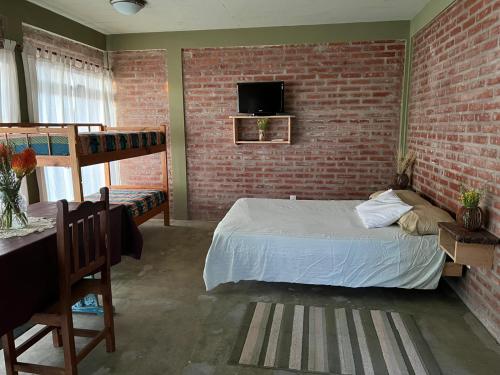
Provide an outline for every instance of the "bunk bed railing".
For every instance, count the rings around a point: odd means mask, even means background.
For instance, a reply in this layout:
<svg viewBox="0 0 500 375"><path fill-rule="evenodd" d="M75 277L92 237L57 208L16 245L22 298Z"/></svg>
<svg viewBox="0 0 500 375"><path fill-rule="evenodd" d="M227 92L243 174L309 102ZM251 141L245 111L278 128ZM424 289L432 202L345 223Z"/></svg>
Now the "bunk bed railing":
<svg viewBox="0 0 500 375"><path fill-rule="evenodd" d="M77 124L73 123L0 123L0 142L24 139L27 146L32 146L32 137L47 137L47 153L37 155L37 162L39 167L50 166L67 167L71 168L72 172L74 194L77 200L83 200L83 193L81 183L81 167L98 164L105 164L106 185L111 186L110 177L109 162L143 156L156 153L163 153L162 159L162 169L166 172L166 144L160 143L144 147L124 149L119 150L85 154L80 151L80 141L79 136L86 133L117 132L161 132L166 134L166 125L152 126L133 126L117 127L94 123ZM51 136L67 136L68 155L54 154ZM168 190L168 183L165 176L162 181L164 190Z"/></svg>
<svg viewBox="0 0 500 375"><path fill-rule="evenodd" d="M81 154L79 146L79 135L87 133L122 132L161 132L166 133L166 125L154 126L135 126L117 127L94 123L79 124L61 123L0 123L0 142L3 141L9 142L15 139L24 138L27 146L32 146L32 137L38 137L42 136L47 137L46 141L47 145L47 154L38 155L38 164L41 166L53 166L72 167L77 160L80 167L137 157L162 152L166 150L166 145L162 144L158 144L145 147L135 148L105 152L93 154ZM66 136L68 141L68 155L54 155L52 148L51 136ZM100 130L93 130L96 128Z"/></svg>

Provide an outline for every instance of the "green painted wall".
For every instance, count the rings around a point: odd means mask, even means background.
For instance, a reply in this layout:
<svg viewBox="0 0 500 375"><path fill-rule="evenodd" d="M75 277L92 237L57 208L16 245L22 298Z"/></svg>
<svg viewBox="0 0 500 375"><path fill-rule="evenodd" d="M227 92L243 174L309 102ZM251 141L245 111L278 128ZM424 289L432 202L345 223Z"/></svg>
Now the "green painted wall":
<svg viewBox="0 0 500 375"><path fill-rule="evenodd" d="M182 71L182 48L219 47L318 43L370 40L384 40L393 39L409 41L409 21L387 22L285 27L277 27L219 30L153 33L109 35L107 39L107 49L112 51L123 50L163 49L167 50L167 57L172 157L173 187L175 214L176 219L188 219L187 192L186 154L185 146L183 82ZM402 94L404 113L406 106L406 87ZM409 69L405 65L405 72Z"/></svg>
<svg viewBox="0 0 500 375"><path fill-rule="evenodd" d="M0 0L0 15L3 16L4 36L7 39L14 40L21 44L23 40L22 24L26 23L74 40L104 50L106 47L106 36L90 28L43 8L24 0ZM28 121L27 101L24 71L20 52L16 53L19 88L21 116L22 121ZM27 177L29 200L30 203L39 201L39 192L35 173Z"/></svg>
<svg viewBox="0 0 500 375"><path fill-rule="evenodd" d="M449 6L457 0L430 0L424 8L411 20L410 25L410 36L414 36L418 31L424 27L438 15Z"/></svg>
<svg viewBox="0 0 500 375"><path fill-rule="evenodd" d="M406 143L407 137L408 113L409 96L410 88L411 63L412 49L412 42L411 38L406 39L405 59L404 72L402 93L401 110L400 125L399 146L399 150L401 150L403 154L406 152L407 147Z"/></svg>
<svg viewBox="0 0 500 375"><path fill-rule="evenodd" d="M22 43L22 23L26 23L94 47L105 50L106 46L106 36L103 34L58 14L24 0L0 0L0 15L6 16L6 23L5 38L15 40Z"/></svg>

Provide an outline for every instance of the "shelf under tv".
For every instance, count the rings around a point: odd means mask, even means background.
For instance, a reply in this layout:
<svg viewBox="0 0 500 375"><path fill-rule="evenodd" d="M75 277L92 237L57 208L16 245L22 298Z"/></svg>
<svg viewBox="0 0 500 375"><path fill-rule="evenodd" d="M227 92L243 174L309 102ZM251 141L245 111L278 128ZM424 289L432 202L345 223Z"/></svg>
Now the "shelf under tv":
<svg viewBox="0 0 500 375"><path fill-rule="evenodd" d="M239 119L244 119L263 118L282 118L286 119L291 118L295 118L295 116L293 115L279 114L281 115L268 115L270 116L262 115L261 115L241 114L236 114L238 115L229 116L229 118L234 119L234 118Z"/></svg>
<svg viewBox="0 0 500 375"><path fill-rule="evenodd" d="M283 115L285 114L267 116L240 114L237 115L229 116L230 119L232 119L233 127L233 138L235 145L244 144L291 144L291 134L292 118L296 117L292 115ZM241 121L246 120L253 119L257 119L259 118L269 118L270 120L277 119L287 120L287 137L282 140L277 141L267 140L263 141L255 140L239 140L239 133L238 129L241 124Z"/></svg>
<svg viewBox="0 0 500 375"><path fill-rule="evenodd" d="M239 144L292 144L288 141L268 141L250 140L239 140L234 143Z"/></svg>

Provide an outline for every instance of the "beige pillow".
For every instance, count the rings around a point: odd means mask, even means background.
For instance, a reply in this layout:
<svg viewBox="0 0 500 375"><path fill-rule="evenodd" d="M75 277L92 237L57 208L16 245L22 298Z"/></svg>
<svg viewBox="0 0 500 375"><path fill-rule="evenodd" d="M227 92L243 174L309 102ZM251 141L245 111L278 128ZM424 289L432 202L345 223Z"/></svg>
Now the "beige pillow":
<svg viewBox="0 0 500 375"><path fill-rule="evenodd" d="M419 204L414 206L413 210L403 215L398 221L399 226L406 232L413 235L419 235L438 234L438 222L454 222L453 218L445 211L438 207L428 204Z"/></svg>
<svg viewBox="0 0 500 375"><path fill-rule="evenodd" d="M414 206L421 205L427 205L432 206L432 203L428 201L415 192L410 190L394 190L396 194L401 200L407 204ZM378 191L370 195L369 199L373 199L377 197L379 195L385 191Z"/></svg>

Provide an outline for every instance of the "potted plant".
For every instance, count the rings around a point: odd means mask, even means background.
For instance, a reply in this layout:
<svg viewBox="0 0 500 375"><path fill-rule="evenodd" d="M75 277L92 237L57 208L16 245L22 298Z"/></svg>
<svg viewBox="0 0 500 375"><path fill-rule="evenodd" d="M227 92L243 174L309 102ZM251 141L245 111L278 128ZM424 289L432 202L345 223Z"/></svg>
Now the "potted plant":
<svg viewBox="0 0 500 375"><path fill-rule="evenodd" d="M407 152L405 156L400 149L397 155L396 165L397 163L397 172L394 178L392 183L391 188L399 190L403 190L407 188L409 184L410 180L410 176L411 170L416 159L416 152L412 151Z"/></svg>
<svg viewBox="0 0 500 375"><path fill-rule="evenodd" d="M483 222L484 217L482 209L479 207L479 203L484 193L482 190L478 190L461 186L459 200L462 206L458 210L456 215L458 224L471 231L476 231L482 228Z"/></svg>
<svg viewBox="0 0 500 375"><path fill-rule="evenodd" d="M26 212L27 208L26 199L19 193L22 180L25 176L31 173L35 170L37 164L35 151L31 148L27 148L23 151L19 153L15 153L13 147L9 144L1 144L0 145L0 229L22 228L26 226L28 222Z"/></svg>
<svg viewBox="0 0 500 375"><path fill-rule="evenodd" d="M257 125L259 132L259 141L264 141L265 139L265 135L267 128L268 130L269 123L269 119L267 118L260 118L258 119L257 120Z"/></svg>

